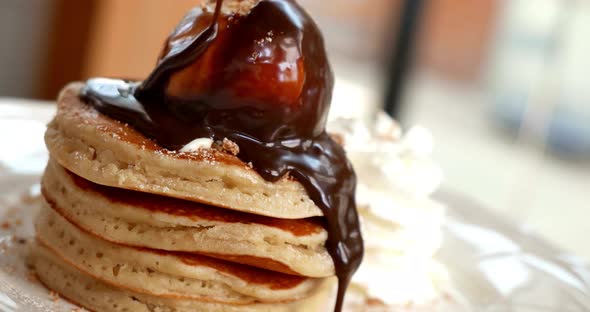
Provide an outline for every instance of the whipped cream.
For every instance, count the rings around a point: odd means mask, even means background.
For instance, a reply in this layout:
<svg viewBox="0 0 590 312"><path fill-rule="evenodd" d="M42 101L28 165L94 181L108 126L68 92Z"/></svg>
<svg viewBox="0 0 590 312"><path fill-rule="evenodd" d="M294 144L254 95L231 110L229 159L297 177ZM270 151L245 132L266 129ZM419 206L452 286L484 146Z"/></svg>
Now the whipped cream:
<svg viewBox="0 0 590 312"><path fill-rule="evenodd" d="M181 152L187 153L196 152L201 149L210 149L212 146L214 142L212 139L208 138L198 138L194 140L185 145L180 151Z"/></svg>
<svg viewBox="0 0 590 312"><path fill-rule="evenodd" d="M353 164L358 177L358 184L356 196L365 246L365 257L361 266L353 278L351 289L358 289L366 299L378 299L388 306L393 306L411 303L425 303L436 299L448 278L445 268L434 260L433 256L440 247L442 240L442 224L444 220L444 206L429 197L442 183L442 170L430 159L434 146L432 135L426 128L417 126L404 133L396 122L383 113L378 115L371 127L357 119L335 119L328 126L329 132L342 136L347 155Z"/></svg>
<svg viewBox="0 0 590 312"><path fill-rule="evenodd" d="M418 197L426 197L433 193L440 185L443 179L442 170L430 159L434 146L432 136L426 128L419 126L412 127L407 133L403 134L399 126L389 117L382 112L377 117L371 129L361 121L357 119L337 118L328 125L329 132L341 135L344 139L344 147L350 160L354 166L360 181L372 189L378 189L386 193L396 190Z"/></svg>

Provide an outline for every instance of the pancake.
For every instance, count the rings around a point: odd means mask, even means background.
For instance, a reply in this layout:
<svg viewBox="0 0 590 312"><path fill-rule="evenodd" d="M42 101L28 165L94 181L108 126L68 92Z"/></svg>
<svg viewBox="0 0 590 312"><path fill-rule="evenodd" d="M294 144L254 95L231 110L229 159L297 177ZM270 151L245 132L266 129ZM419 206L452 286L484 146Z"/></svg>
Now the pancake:
<svg viewBox="0 0 590 312"><path fill-rule="evenodd" d="M285 219L298 219L322 215L321 211L309 197L301 184L292 178L286 176L276 182L266 181L252 168L235 156L212 148L199 150L192 153L184 153L166 150L131 127L100 113L91 106L82 102L78 96L83 83L74 83L67 86L59 96L57 116L49 123L45 136L45 141L52 157L69 170L86 179L99 184L179 198L250 213Z"/></svg>
<svg viewBox="0 0 590 312"><path fill-rule="evenodd" d="M49 249L70 265L99 280L118 287L162 297L194 299L205 301L228 303L241 303L291 301L308 296L310 291L318 284L319 280L279 273L219 260L203 256L136 248L110 243L96 238L80 230L49 208L44 207L36 220L37 239L41 245Z"/></svg>
<svg viewBox="0 0 590 312"><path fill-rule="evenodd" d="M115 312L151 312L155 311L168 312L173 312L225 311L229 312L238 311L266 311L270 312L279 311L329 311L329 298L332 280L325 281L310 297L289 303L258 303L243 305L226 304L174 298L168 298L139 293L115 287L95 279L72 267L63 261L50 250L41 245L33 247L28 263L34 268L39 279L44 285L58 293L65 298L92 311L100 312L104 311Z"/></svg>
<svg viewBox="0 0 590 312"><path fill-rule="evenodd" d="M71 174L51 160L43 177L42 192L49 206L72 223L88 232L105 240L121 244L163 250L199 253L214 257L285 273L314 277L326 277L335 274L332 259L324 247L327 236L319 221L314 219L290 220L283 220L240 213L229 210L217 209L191 202L124 190L119 190L93 184Z"/></svg>

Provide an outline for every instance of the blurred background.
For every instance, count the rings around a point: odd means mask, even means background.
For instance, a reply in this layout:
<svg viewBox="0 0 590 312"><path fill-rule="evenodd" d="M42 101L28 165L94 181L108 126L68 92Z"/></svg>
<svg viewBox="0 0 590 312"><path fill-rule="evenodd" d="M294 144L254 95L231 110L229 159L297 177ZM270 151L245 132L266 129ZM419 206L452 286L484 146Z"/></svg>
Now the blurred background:
<svg viewBox="0 0 590 312"><path fill-rule="evenodd" d="M558 0L404 0L299 0L317 20L323 30L337 79L333 107L344 114L363 117L369 122L377 109L386 109L404 126L421 125L431 129L436 141L434 157L445 173L445 188L464 193L568 250L590 259L590 245L584 241L590 233L590 90L586 76L590 66L590 2ZM196 4L198 0L0 0L0 97L11 97L52 100L66 82L96 76L110 76L142 79L151 71L164 39L187 10Z"/></svg>

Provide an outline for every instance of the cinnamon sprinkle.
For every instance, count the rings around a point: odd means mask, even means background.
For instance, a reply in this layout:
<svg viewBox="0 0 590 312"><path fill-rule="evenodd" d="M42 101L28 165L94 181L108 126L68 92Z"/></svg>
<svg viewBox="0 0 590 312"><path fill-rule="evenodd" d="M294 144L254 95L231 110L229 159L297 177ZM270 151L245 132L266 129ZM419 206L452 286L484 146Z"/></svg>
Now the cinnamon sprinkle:
<svg viewBox="0 0 590 312"><path fill-rule="evenodd" d="M224 138L222 142L221 147L222 151L229 153L235 156L236 155L238 154L240 150L238 145L234 142L226 138Z"/></svg>
<svg viewBox="0 0 590 312"><path fill-rule="evenodd" d="M60 297L60 295L56 292L52 290L50 290L49 293L50 298L54 303L58 301Z"/></svg>

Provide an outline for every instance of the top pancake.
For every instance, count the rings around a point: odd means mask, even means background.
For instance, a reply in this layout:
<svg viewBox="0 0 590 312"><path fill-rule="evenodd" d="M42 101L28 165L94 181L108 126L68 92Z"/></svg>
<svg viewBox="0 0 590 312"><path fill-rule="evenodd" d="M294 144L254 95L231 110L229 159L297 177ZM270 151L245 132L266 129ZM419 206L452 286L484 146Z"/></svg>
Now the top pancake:
<svg viewBox="0 0 590 312"><path fill-rule="evenodd" d="M235 156L215 149L203 149L193 153L183 153L163 148L128 125L103 115L91 106L81 101L78 95L84 84L72 83L65 88L59 96L57 114L48 126L45 136L45 141L51 156L67 169L86 179L99 184L179 198L244 212L284 219L295 219L321 216L322 212L309 197L301 184L295 180L286 176L276 182L266 181L252 168Z"/></svg>

